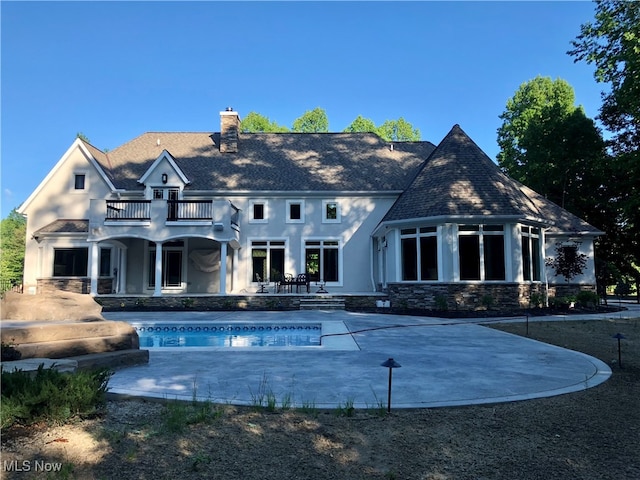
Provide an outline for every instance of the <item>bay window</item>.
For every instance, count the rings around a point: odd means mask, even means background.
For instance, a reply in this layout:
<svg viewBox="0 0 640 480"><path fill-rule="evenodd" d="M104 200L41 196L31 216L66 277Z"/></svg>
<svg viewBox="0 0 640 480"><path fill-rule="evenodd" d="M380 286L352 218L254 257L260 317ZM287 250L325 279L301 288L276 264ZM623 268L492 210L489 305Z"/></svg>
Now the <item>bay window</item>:
<svg viewBox="0 0 640 480"><path fill-rule="evenodd" d="M459 225L458 230L459 266L460 280L474 280L501 281L505 280L505 256L504 225Z"/></svg>
<svg viewBox="0 0 640 480"><path fill-rule="evenodd" d="M437 227L426 227L402 229L401 233L402 281L431 281L438 280Z"/></svg>

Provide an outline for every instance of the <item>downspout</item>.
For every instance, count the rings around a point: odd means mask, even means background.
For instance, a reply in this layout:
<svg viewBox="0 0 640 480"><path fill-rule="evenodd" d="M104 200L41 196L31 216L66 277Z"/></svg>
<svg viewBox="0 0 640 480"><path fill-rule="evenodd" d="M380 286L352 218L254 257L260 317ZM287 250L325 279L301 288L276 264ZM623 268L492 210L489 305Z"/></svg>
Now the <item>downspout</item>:
<svg viewBox="0 0 640 480"><path fill-rule="evenodd" d="M370 279L372 286L372 291L376 293L376 286L374 272L374 240L375 238L372 234L370 237L369 249L370 251Z"/></svg>
<svg viewBox="0 0 640 480"><path fill-rule="evenodd" d="M542 265L544 269L545 285L545 307L548 308L549 306L549 285L547 269L546 262L546 231L550 228L541 228L542 238L540 239L541 247L542 261L543 259ZM544 252L542 251L544 248Z"/></svg>

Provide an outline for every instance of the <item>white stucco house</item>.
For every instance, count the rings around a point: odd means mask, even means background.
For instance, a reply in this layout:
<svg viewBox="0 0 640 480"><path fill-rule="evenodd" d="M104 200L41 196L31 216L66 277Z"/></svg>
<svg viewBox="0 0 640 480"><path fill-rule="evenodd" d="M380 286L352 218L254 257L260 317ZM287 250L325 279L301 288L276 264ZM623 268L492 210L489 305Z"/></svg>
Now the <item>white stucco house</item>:
<svg viewBox="0 0 640 480"><path fill-rule="evenodd" d="M277 293L277 283L287 274L307 273L312 286L322 284L331 295L384 295L393 303L425 309L445 305L466 309L477 307L488 294L496 304L526 307L533 292L539 294L562 287L595 290L593 241L600 231L505 175L456 124L438 146L426 141L389 143L369 133L241 133L239 113L228 109L220 113L220 133L147 132L106 153L77 138L18 211L28 218L24 278L25 293L34 293L53 288L106 296L168 297L189 295L226 296L255 294L266 281L273 295L306 294L305 289L284 289ZM589 257L584 272L569 282L549 271L544 259L554 255L557 244L572 246Z"/></svg>

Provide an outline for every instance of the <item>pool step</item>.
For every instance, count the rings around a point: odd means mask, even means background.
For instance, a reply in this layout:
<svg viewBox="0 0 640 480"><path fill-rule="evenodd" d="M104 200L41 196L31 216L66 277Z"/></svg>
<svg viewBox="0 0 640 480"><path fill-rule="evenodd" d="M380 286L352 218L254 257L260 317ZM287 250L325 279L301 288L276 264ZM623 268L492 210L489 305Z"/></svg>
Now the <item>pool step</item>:
<svg viewBox="0 0 640 480"><path fill-rule="evenodd" d="M343 297L325 296L317 297L305 297L300 299L300 310L345 310L345 301Z"/></svg>

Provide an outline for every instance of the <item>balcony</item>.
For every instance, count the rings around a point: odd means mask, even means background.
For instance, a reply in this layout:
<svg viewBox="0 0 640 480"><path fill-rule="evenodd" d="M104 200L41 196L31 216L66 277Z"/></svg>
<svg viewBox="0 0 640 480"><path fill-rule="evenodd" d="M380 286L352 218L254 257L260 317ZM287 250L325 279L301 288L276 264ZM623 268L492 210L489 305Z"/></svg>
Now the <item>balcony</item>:
<svg viewBox="0 0 640 480"><path fill-rule="evenodd" d="M106 203L106 214L105 221L150 221L151 200L146 200L137 201L119 200L115 201L107 200Z"/></svg>
<svg viewBox="0 0 640 480"><path fill-rule="evenodd" d="M166 202L166 221L196 221L200 220L209 221L213 221L213 205L212 201L206 200L170 200ZM105 221L147 221L151 220L151 200L106 200L106 214Z"/></svg>
<svg viewBox="0 0 640 480"><path fill-rule="evenodd" d="M148 200L111 200L95 199L90 201L90 230L92 238L109 238L129 236L139 236L160 241L165 238L174 238L192 235L224 240L237 239L240 231L239 222L240 211L227 200L220 199L204 200L166 200L162 199Z"/></svg>

